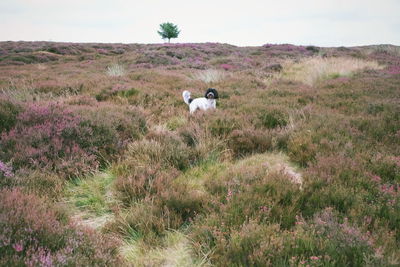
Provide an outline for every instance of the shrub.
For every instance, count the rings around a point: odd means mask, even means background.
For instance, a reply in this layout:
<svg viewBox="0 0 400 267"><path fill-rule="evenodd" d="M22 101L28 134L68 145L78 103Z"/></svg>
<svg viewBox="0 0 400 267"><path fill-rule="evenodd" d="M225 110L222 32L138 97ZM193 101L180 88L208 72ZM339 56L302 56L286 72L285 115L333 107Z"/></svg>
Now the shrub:
<svg viewBox="0 0 400 267"><path fill-rule="evenodd" d="M180 170L184 170L188 168L192 164L196 161L196 155L193 155L192 151L184 144L180 138L171 132L162 130L160 131L152 131L145 137L149 140L157 142L161 145L162 151L162 156L158 161L163 165L168 167L172 167Z"/></svg>
<svg viewBox="0 0 400 267"><path fill-rule="evenodd" d="M137 141L129 145L128 150L123 160L113 166L113 170L118 177L115 185L121 199L124 203L128 203L133 200L142 199L149 196L160 194L164 187L169 186L170 181L179 175L179 170L183 170L189 167L191 163L195 161L195 155L192 154L187 146L176 136L168 132L150 132L145 140Z"/></svg>
<svg viewBox="0 0 400 267"><path fill-rule="evenodd" d="M144 200L134 203L122 213L117 216L114 222L107 224L105 231L114 232L124 237L128 241L134 241L138 239L143 239L147 244L154 245L156 244L160 237L162 237L166 230L170 228L177 228L180 224L180 220L174 217L174 214L170 214L168 210L150 200Z"/></svg>
<svg viewBox="0 0 400 267"><path fill-rule="evenodd" d="M128 99L139 94L140 91L134 88L131 88L127 86L119 84L118 84L110 88L104 89L99 92L99 93L95 95L96 100L99 101L105 101L113 97L115 97L128 98Z"/></svg>
<svg viewBox="0 0 400 267"><path fill-rule="evenodd" d="M308 166L315 158L317 151L317 146L313 143L310 135L301 133L300 133L293 135L289 140L289 141L287 145L288 153L291 159L302 166Z"/></svg>
<svg viewBox="0 0 400 267"><path fill-rule="evenodd" d="M386 156L379 154L376 157L372 158L370 164L370 168L373 172L374 174L379 176L382 180L383 182L394 183L399 182L398 180L400 176L400 159L399 157L391 156Z"/></svg>
<svg viewBox="0 0 400 267"><path fill-rule="evenodd" d="M8 99L0 97L0 134L3 132L7 132L13 128L17 121L18 114L22 111L22 107L18 104Z"/></svg>
<svg viewBox="0 0 400 267"><path fill-rule="evenodd" d="M228 148L232 149L232 150L236 156L239 156L254 153L262 153L272 148L272 137L269 132L258 130L254 130L246 129L244 130L234 130L228 137Z"/></svg>
<svg viewBox="0 0 400 267"><path fill-rule="evenodd" d="M185 117L181 116L177 116L173 117L168 120L166 125L169 130L173 131L178 129L182 127L187 123L187 119Z"/></svg>
<svg viewBox="0 0 400 267"><path fill-rule="evenodd" d="M163 189L161 193L161 205L166 208L178 218L179 218L180 222L179 226L183 223L188 223L192 221L198 215L204 212L207 205L209 201L207 194L198 190L193 189L187 184L172 182L170 186Z"/></svg>
<svg viewBox="0 0 400 267"><path fill-rule="evenodd" d="M81 121L79 117L73 115L71 111L66 109L59 104L51 103L47 105L30 104L18 117L18 122L13 129L7 133L3 133L0 143L3 147L0 157L8 161L12 160L15 168L28 167L40 168L53 170L67 176L76 175L88 170L97 168L98 163L95 156L96 148L90 148L84 149L79 145L78 141L91 134L89 128L79 126Z"/></svg>
<svg viewBox="0 0 400 267"><path fill-rule="evenodd" d="M300 187L292 182L290 177L280 169L280 165L284 164L283 157L269 155L257 155L244 159L229 167L217 177L212 176L205 182L204 186L210 194L209 208L204 215L195 220L191 236L194 240L195 247L203 253L211 253L210 258L213 264L218 265L224 264L231 265L246 265L263 266L268 265L275 255L282 251L285 238L280 228L290 229L295 223L296 214L300 211L296 206L300 193Z"/></svg>
<svg viewBox="0 0 400 267"><path fill-rule="evenodd" d="M227 115L225 114L220 114L223 116L219 116L217 115L212 117L210 121L208 121L209 125L209 129L212 135L218 137L222 138L226 138L232 131L237 129L241 129L242 124L239 120L238 118L225 116Z"/></svg>
<svg viewBox="0 0 400 267"><path fill-rule="evenodd" d="M0 182L0 187L8 187L6 188L18 187L25 192L41 196L45 196L50 199L60 199L62 196L64 182L63 178L55 173L48 171L41 170L37 170L19 169L16 173L12 173L12 176L5 176Z"/></svg>
<svg viewBox="0 0 400 267"><path fill-rule="evenodd" d="M286 126L288 123L288 116L286 115L282 112L278 110L266 110L261 112L260 112L258 116L258 121L259 119L258 125L269 129Z"/></svg>
<svg viewBox="0 0 400 267"><path fill-rule="evenodd" d="M330 207L314 215L313 220L307 223L303 221L298 221L298 227L295 231L300 233L304 237L300 238L295 238L299 247L293 249L293 252L301 253L305 256L312 257L311 253L316 256L318 261L325 264L332 263L337 266L349 265L354 266L365 266L365 262L368 257L373 258L375 252L373 248L373 240L369 233L364 233L356 227L351 225L345 218L341 223ZM382 264L379 259L375 258L375 264L379 265ZM306 239L309 244L305 243Z"/></svg>
<svg viewBox="0 0 400 267"><path fill-rule="evenodd" d="M3 163L5 162L0 161L0 176L1 178L8 177L12 177L14 176L13 172L12 167L7 164Z"/></svg>
<svg viewBox="0 0 400 267"><path fill-rule="evenodd" d="M161 170L161 164L151 164L153 165L138 166L134 169L131 167L121 165L116 167L121 171L121 167L126 169L131 173L127 173L122 176L118 176L115 185L118 194L118 198L125 204L128 205L133 202L149 197L157 196L162 191L164 187L168 187L172 179L178 176L176 169L171 169ZM136 164L140 164L138 161Z"/></svg>
<svg viewBox="0 0 400 267"><path fill-rule="evenodd" d="M106 161L110 159L124 148L127 141L141 136L146 130L146 123L142 114L136 110L117 109L105 106L95 109L83 106L73 109L57 103L30 104L18 117L18 121L14 128L3 135L0 143L4 148L0 155L6 161L12 160L16 169L23 167L46 169L54 171L66 177L78 175L97 168L100 164L104 165Z"/></svg>
<svg viewBox="0 0 400 267"><path fill-rule="evenodd" d="M308 222L297 216L296 226L290 231L281 229L278 224L263 224L251 218L236 228L232 228L215 220L216 216L209 220L210 225L198 225L194 230L195 246L208 252L212 251L210 258L212 263L217 265L264 266L343 266L347 265L356 266L364 266L368 263L374 265L385 265L385 261L376 256L373 244L373 240L369 233L365 233L345 220L341 222L333 213L329 208L317 214Z"/></svg>
<svg viewBox="0 0 400 267"><path fill-rule="evenodd" d="M56 213L41 200L34 195L26 195L17 189L0 191L0 243L1 241L0 252L1 255L0 264L4 266L14 266L25 265L29 266L80 265L89 265L106 266L118 264L120 263L115 252L115 245L108 240L101 238L86 230L81 230L66 222L62 218L61 214Z"/></svg>
<svg viewBox="0 0 400 267"><path fill-rule="evenodd" d="M89 106L76 107L75 113L80 116L82 121L81 125L91 129L91 136L89 136L80 143L81 146L86 148L90 147L94 147L98 148L98 154L106 160L112 159L114 155L119 154L126 146L128 142L142 137L147 131L147 126L144 114L141 110L134 108L115 107L114 105L102 104L95 107Z"/></svg>

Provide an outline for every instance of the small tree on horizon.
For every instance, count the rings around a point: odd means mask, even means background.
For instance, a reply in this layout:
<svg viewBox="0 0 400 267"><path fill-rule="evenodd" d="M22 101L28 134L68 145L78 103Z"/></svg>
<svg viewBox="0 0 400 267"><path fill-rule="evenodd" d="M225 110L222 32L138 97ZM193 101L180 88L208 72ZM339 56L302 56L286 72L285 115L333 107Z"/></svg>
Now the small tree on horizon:
<svg viewBox="0 0 400 267"><path fill-rule="evenodd" d="M163 39L168 39L168 43L170 43L170 39L173 38L177 38L180 32L177 26L172 23L168 22L160 24L160 31L158 31L158 33L162 38Z"/></svg>

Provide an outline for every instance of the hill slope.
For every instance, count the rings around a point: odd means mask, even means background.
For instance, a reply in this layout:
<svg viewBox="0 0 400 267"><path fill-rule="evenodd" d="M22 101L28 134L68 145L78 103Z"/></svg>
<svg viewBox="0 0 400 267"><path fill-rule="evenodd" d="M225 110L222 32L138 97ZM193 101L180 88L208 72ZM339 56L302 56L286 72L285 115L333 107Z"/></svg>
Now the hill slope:
<svg viewBox="0 0 400 267"><path fill-rule="evenodd" d="M400 264L400 98L400 47L388 45L329 48L268 44L261 47L237 47L226 44L87 44L36 42L0 42L0 152L1 218L9 218L0 221L1 265L31 264L54 265L101 265L120 264L131 266L307 266L392 266ZM183 90L189 90L194 97L201 97L208 87L216 88L220 94L216 110L190 115L181 95ZM36 203L30 209L22 208L26 202ZM49 221L36 219L48 216ZM71 250L80 251L72 256Z"/></svg>

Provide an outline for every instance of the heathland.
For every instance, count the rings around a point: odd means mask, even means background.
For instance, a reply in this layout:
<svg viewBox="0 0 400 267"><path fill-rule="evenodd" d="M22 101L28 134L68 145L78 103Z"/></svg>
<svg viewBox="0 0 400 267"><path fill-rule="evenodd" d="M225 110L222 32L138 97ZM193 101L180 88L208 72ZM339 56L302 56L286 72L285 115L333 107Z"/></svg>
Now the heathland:
<svg viewBox="0 0 400 267"><path fill-rule="evenodd" d="M400 47L389 45L326 48L322 47L266 44L258 47L241 47L215 43L193 44L91 44L36 42L0 42L0 266L354 266L400 266ZM193 97L201 97L210 86L220 92L216 110L195 113L192 117L181 95L183 90L190 90Z"/></svg>

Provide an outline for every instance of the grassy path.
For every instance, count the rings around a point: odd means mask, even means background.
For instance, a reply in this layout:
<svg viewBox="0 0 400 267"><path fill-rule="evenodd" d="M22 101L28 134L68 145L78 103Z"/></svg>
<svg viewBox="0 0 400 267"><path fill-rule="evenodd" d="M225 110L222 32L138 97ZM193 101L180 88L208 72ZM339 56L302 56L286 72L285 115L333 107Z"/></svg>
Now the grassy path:
<svg viewBox="0 0 400 267"><path fill-rule="evenodd" d="M83 226L91 228L100 232L107 223L112 221L116 218L112 212L112 206L118 204L112 191L112 184L115 178L108 170L83 179L76 179L68 184L64 200L73 212L72 219ZM168 231L159 246L149 247L140 237L133 234L125 237L120 248L120 253L126 261L128 265L141 266L208 266L206 259L198 259L194 257L190 242L186 235L181 231Z"/></svg>
<svg viewBox="0 0 400 267"><path fill-rule="evenodd" d="M123 237L120 253L128 265L141 266L210 266L206 255L202 258L196 257L189 238L186 234L191 229L189 228L178 230L168 230L156 245L150 245L133 229ZM109 171L104 171L82 179L77 179L69 183L67 187L65 201L73 211L72 218L78 223L101 232L106 223L115 221L116 217L111 208L119 204L113 192L113 183L116 177ZM198 194L207 194L204 184L207 180L220 178L230 173L248 173L256 175L266 175L271 172L283 172L294 183L302 185L301 175L283 153L268 153L250 156L235 162L205 162L188 170L178 177L174 182L188 185L190 192Z"/></svg>

